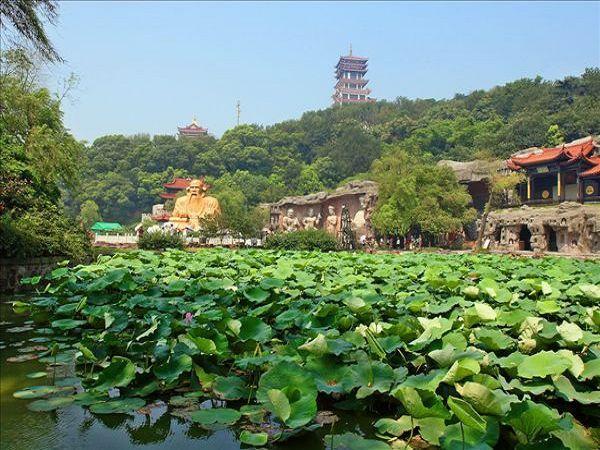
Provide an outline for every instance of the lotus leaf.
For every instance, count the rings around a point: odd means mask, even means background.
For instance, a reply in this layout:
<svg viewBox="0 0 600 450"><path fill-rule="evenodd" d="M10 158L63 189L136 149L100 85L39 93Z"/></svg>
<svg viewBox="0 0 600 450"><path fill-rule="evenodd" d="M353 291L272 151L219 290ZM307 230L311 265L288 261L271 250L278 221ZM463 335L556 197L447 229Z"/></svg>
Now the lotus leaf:
<svg viewBox="0 0 600 450"><path fill-rule="evenodd" d="M168 383L175 381L183 373L191 371L192 367L192 361L191 357L185 354L181 354L179 355L172 355L168 362L155 367L154 367L153 371L156 376Z"/></svg>
<svg viewBox="0 0 600 450"><path fill-rule="evenodd" d="M95 385L95 389L100 390L107 390L114 387L123 387L128 386L135 377L135 365L127 358L114 356L109 366L104 369L99 375L97 384Z"/></svg>
<svg viewBox="0 0 600 450"><path fill-rule="evenodd" d="M145 400L138 398L122 398L124 399L111 400L95 403L90 406L90 411L97 414L129 414L141 408L145 405Z"/></svg>
<svg viewBox="0 0 600 450"><path fill-rule="evenodd" d="M256 433L252 433L246 430L243 430L239 438L242 443L249 445L255 446L257 447L266 445L268 441L268 434L264 432Z"/></svg>
<svg viewBox="0 0 600 450"><path fill-rule="evenodd" d="M557 375L562 373L571 367L572 363L570 358L564 356L550 351L543 351L533 355L525 357L522 362L518 365L518 375L523 378L544 377L550 375Z"/></svg>
<svg viewBox="0 0 600 450"><path fill-rule="evenodd" d="M221 424L226 425L231 425L237 422L241 417L241 413L236 410L228 408L213 408L209 409L202 409L191 413L190 418L191 416L192 421L196 422L202 425Z"/></svg>

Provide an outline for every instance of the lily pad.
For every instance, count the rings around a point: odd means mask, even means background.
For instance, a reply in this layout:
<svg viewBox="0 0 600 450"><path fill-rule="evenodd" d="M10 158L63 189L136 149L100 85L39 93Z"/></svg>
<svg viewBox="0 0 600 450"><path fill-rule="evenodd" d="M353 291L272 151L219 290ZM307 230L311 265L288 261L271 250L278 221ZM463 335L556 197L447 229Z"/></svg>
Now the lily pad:
<svg viewBox="0 0 600 450"><path fill-rule="evenodd" d="M146 403L142 398L123 398L121 399L104 401L104 402L95 403L90 406L90 411L97 414L129 414L144 406Z"/></svg>
<svg viewBox="0 0 600 450"><path fill-rule="evenodd" d="M220 424L227 425L232 425L238 421L241 417L241 413L236 410L228 408L212 408L210 409L204 409L193 412L190 416L192 421L196 422L202 425Z"/></svg>

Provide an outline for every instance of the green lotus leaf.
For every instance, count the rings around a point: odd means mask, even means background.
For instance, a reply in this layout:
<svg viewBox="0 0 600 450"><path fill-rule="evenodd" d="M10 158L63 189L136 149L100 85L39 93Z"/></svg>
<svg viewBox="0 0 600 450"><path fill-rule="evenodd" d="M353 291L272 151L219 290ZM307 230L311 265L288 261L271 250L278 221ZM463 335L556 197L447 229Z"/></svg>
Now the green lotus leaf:
<svg viewBox="0 0 600 450"><path fill-rule="evenodd" d="M585 283L586 284L579 284L578 287L583 294L588 298L592 300L600 300L600 285L589 284Z"/></svg>
<svg viewBox="0 0 600 450"><path fill-rule="evenodd" d="M241 413L236 410L228 408L212 408L210 409L202 409L191 413L190 416L191 420L202 425L210 425L214 424L233 425L241 418Z"/></svg>
<svg viewBox="0 0 600 450"><path fill-rule="evenodd" d="M308 341L302 345L298 347L298 350L302 350L318 356L328 353L328 346L326 338L323 334L319 333L314 339Z"/></svg>
<svg viewBox="0 0 600 450"><path fill-rule="evenodd" d="M563 322L561 325L557 326L557 330L562 338L569 343L575 343L583 338L583 332L580 327L576 324L567 322Z"/></svg>
<svg viewBox="0 0 600 450"><path fill-rule="evenodd" d="M450 413L444 406L440 397L430 392L424 391L420 392L413 388L409 387L399 387L392 392L392 395L400 401L408 414L417 419L431 417L435 417L445 419L450 418Z"/></svg>
<svg viewBox="0 0 600 450"><path fill-rule="evenodd" d="M577 378L583 373L585 366L583 361L578 355L574 354L571 350L561 349L556 352L560 355L570 359L571 365L569 369L568 369L571 374L576 378Z"/></svg>
<svg viewBox="0 0 600 450"><path fill-rule="evenodd" d="M59 319L51 322L51 326L54 328L57 328L64 331L76 328L88 323L84 320L64 319Z"/></svg>
<svg viewBox="0 0 600 450"><path fill-rule="evenodd" d="M600 391L578 391L567 377L561 375L554 378L553 381L557 395L567 401L577 401L577 402L585 405L594 404L600 404Z"/></svg>
<svg viewBox="0 0 600 450"><path fill-rule="evenodd" d="M72 391L72 387L68 387L48 386L43 385L41 386L31 386L15 392L13 393L13 397L19 399L33 399L45 397L59 392Z"/></svg>
<svg viewBox="0 0 600 450"><path fill-rule="evenodd" d="M223 400L236 400L247 397L249 392L248 388L246 387L246 383L242 378L235 376L231 376L225 377L219 376L214 379L212 388L217 397Z"/></svg>
<svg viewBox="0 0 600 450"><path fill-rule="evenodd" d="M118 399L95 403L90 406L90 411L97 414L129 414L141 408L145 405L145 400L138 398L124 398L122 399Z"/></svg>
<svg viewBox="0 0 600 450"><path fill-rule="evenodd" d="M269 297L270 293L268 291L264 290L259 287L253 287L248 289L244 290L243 294L245 298L252 302L257 303L261 303L265 301Z"/></svg>
<svg viewBox="0 0 600 450"><path fill-rule="evenodd" d="M290 405L290 416L285 420L285 424L292 428L300 427L308 423L315 417L317 410L316 400L317 394L316 386L312 375L306 370L294 363L283 361L273 366L269 371L262 375L259 381L259 387L256 394L257 400L267 406L271 405L271 400L269 396L269 391L274 390L279 390L283 392L287 398Z"/></svg>
<svg viewBox="0 0 600 450"><path fill-rule="evenodd" d="M272 328L260 319L256 317L249 316L240 319L241 325L239 335L240 340L244 341L249 340L253 340L259 342L267 342L272 336Z"/></svg>
<svg viewBox="0 0 600 450"><path fill-rule="evenodd" d="M479 373L481 369L479 363L475 359L469 358L465 358L454 362L441 381L451 385L463 379Z"/></svg>
<svg viewBox="0 0 600 450"><path fill-rule="evenodd" d="M153 368L153 373L160 379L168 383L170 383L178 379L181 374L191 371L192 367L192 360L190 356L186 354L180 354L178 355L172 355L168 361Z"/></svg>
<svg viewBox="0 0 600 450"><path fill-rule="evenodd" d="M445 420L441 418L429 417L425 418L415 419L419 427L419 433L423 439L433 445L440 446L440 438L445 434L446 428Z"/></svg>
<svg viewBox="0 0 600 450"><path fill-rule="evenodd" d="M102 370L98 377L97 384L93 387L98 390L107 390L111 388L128 386L134 379L136 374L135 365L127 358L116 356L114 356L109 366Z"/></svg>
<svg viewBox="0 0 600 450"><path fill-rule="evenodd" d="M591 435L591 433L582 426L576 422L572 420L572 428L568 429L561 429L552 432L552 435L557 437L562 443L564 447L573 450L597 450L598 446Z"/></svg>
<svg viewBox="0 0 600 450"><path fill-rule="evenodd" d="M461 396L465 400L472 405L477 412L484 415L489 415L502 416L508 412L510 408L510 402L519 400L514 396L509 396L499 391L493 391L481 384L474 382L466 382L463 386L456 385L457 391Z"/></svg>
<svg viewBox="0 0 600 450"><path fill-rule="evenodd" d="M74 399L70 396L62 396L60 397L54 397L47 399L43 399L37 400L27 405L27 408L32 411L40 412L44 412L51 411L67 406L73 403Z"/></svg>
<svg viewBox="0 0 600 450"><path fill-rule="evenodd" d="M199 382L203 389L211 389L215 379L216 379L217 375L211 373L207 373L204 368L198 365L194 364L194 372Z"/></svg>
<svg viewBox="0 0 600 450"><path fill-rule="evenodd" d="M271 389L266 392L270 402L270 408L273 413L280 419L284 422L290 417L291 413L291 408L290 403L285 393L278 389Z"/></svg>
<svg viewBox="0 0 600 450"><path fill-rule="evenodd" d="M256 433L252 433L246 430L241 432L239 439L242 443L253 446L257 447L266 445L268 441L268 434L264 432Z"/></svg>
<svg viewBox="0 0 600 450"><path fill-rule="evenodd" d="M159 382L156 380L152 380L132 390L128 391L129 395L139 397L145 397L155 392L159 389Z"/></svg>
<svg viewBox="0 0 600 450"><path fill-rule="evenodd" d="M450 425L445 428L443 435L439 438L442 450L492 450L495 448L499 438L499 425L497 421L488 419L485 432L478 428L474 428L462 425L459 423Z"/></svg>
<svg viewBox="0 0 600 450"><path fill-rule="evenodd" d="M260 287L265 290L274 289L279 289L284 287L285 283L285 281L281 279L276 278L264 277L260 282Z"/></svg>
<svg viewBox="0 0 600 450"><path fill-rule="evenodd" d="M37 372L28 373L26 376L27 378L34 379L46 377L48 374L48 373L44 371L44 372L39 371Z"/></svg>
<svg viewBox="0 0 600 450"><path fill-rule="evenodd" d="M384 393L389 391L395 378L393 370L388 364L366 360L362 360L357 364L351 367L351 375L353 387L359 387L356 396L357 399L364 398L376 392Z"/></svg>
<svg viewBox="0 0 600 450"><path fill-rule="evenodd" d="M463 294L467 297L473 299L478 297L480 292L480 289L476 286L468 286L463 289Z"/></svg>
<svg viewBox="0 0 600 450"><path fill-rule="evenodd" d="M490 306L488 304L476 302L473 306L478 317L483 321L491 321L496 320L497 314L495 310Z"/></svg>
<svg viewBox="0 0 600 450"><path fill-rule="evenodd" d="M445 378L447 374L446 370L441 369L439 370L433 370L425 374L422 374L409 376L402 382L401 387L410 387L424 391L429 391L434 392Z"/></svg>
<svg viewBox="0 0 600 450"><path fill-rule="evenodd" d="M102 402L108 400L108 397L106 393L93 391L84 391L86 392L81 392L73 395L72 397L74 401L77 405L85 406L89 406L96 403Z"/></svg>
<svg viewBox="0 0 600 450"><path fill-rule="evenodd" d="M561 309L560 305L554 300L546 300L542 301L538 301L536 305L537 310L541 314L553 314L559 312Z"/></svg>
<svg viewBox="0 0 600 450"><path fill-rule="evenodd" d="M371 439L367 439L357 434L348 432L340 435L325 435L324 441L330 444L331 448L335 448L337 450L390 450L390 446L386 442Z"/></svg>
<svg viewBox="0 0 600 450"><path fill-rule="evenodd" d="M580 375L582 379L587 380L594 378L600 377L600 358L596 358L591 360L584 363L584 369Z"/></svg>
<svg viewBox="0 0 600 450"><path fill-rule="evenodd" d="M405 415L397 419L385 418L377 420L374 425L377 429L379 433L383 434L387 434L393 436L398 437L416 427L418 425L413 421L411 424L411 417Z"/></svg>
<svg viewBox="0 0 600 450"><path fill-rule="evenodd" d="M547 406L527 400L522 402L513 404L509 412L503 421L508 424L529 443L533 443L542 440L548 436L550 432L561 429L560 416L556 410L548 408Z"/></svg>
<svg viewBox="0 0 600 450"><path fill-rule="evenodd" d="M566 370L570 368L572 364L570 358L566 357L554 352L548 351L543 351L533 355L525 357L522 362L518 365L518 375L524 378L545 377L549 375L557 375L561 374Z"/></svg>
<svg viewBox="0 0 600 450"><path fill-rule="evenodd" d="M354 387L352 378L351 367L338 362L336 358L327 355L317 358L308 358L305 368L312 373L318 390L327 394L336 393L347 393Z"/></svg>
<svg viewBox="0 0 600 450"><path fill-rule="evenodd" d="M548 391L554 391L554 385L546 381L535 381L537 380L527 381L523 382L517 378L513 378L510 382L506 388L506 389L513 390L515 389L521 392L528 393L535 395L541 395Z"/></svg>
<svg viewBox="0 0 600 450"><path fill-rule="evenodd" d="M240 413L245 416L247 416L249 420L253 423L259 424L264 423L264 418L267 411L260 405L255 405L249 404L251 405L243 405L240 409Z"/></svg>
<svg viewBox="0 0 600 450"><path fill-rule="evenodd" d="M494 351L499 350L504 350L509 348L514 347L515 341L501 331L497 329L486 329L477 329L475 332L475 336L479 344L485 349Z"/></svg>
<svg viewBox="0 0 600 450"><path fill-rule="evenodd" d="M486 422L472 406L467 402L458 398L450 396L447 402L450 409L462 423L469 427L483 431L485 431L487 427Z"/></svg>

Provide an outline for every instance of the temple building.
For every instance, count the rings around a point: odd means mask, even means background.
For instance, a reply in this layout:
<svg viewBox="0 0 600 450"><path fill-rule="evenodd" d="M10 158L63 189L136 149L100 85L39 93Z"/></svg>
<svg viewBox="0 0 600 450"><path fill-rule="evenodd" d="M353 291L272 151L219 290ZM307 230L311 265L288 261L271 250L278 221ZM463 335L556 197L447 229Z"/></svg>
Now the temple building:
<svg viewBox="0 0 600 450"><path fill-rule="evenodd" d="M201 127L197 122L196 118L193 118L192 123L184 127L178 127L178 136L188 138L195 138L209 135L208 134L208 129Z"/></svg>
<svg viewBox="0 0 600 450"><path fill-rule="evenodd" d="M162 198L167 200L172 199L176 198L180 191L187 189L191 181L191 178L174 178L171 182L162 184L166 191L158 195Z"/></svg>
<svg viewBox="0 0 600 450"><path fill-rule="evenodd" d="M508 169L524 172L527 182L520 186L519 193L523 204L540 205L558 203L565 201L573 201L584 203L600 201L600 146L595 136L590 136L553 148L530 148L513 154L507 161Z"/></svg>
<svg viewBox="0 0 600 450"><path fill-rule="evenodd" d="M369 97L371 90L365 86L370 82L365 77L368 70L367 66L368 58L352 55L352 50L351 48L348 56L341 56L335 68L335 76L337 81L334 87L335 91L332 97L334 104L357 103L372 102L376 100Z"/></svg>

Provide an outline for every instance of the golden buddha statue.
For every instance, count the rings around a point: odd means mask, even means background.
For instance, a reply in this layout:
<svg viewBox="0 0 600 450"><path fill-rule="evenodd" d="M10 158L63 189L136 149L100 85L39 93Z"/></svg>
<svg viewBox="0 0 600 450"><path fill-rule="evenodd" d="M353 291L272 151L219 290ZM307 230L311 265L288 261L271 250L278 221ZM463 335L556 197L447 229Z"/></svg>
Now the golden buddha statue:
<svg viewBox="0 0 600 450"><path fill-rule="evenodd" d="M182 230L188 228L197 231L200 227L200 220L205 218L219 216L221 212L219 203L217 199L206 195L209 185L202 179L193 179L187 189L187 194L177 199L172 214L168 220L174 224L177 229Z"/></svg>

